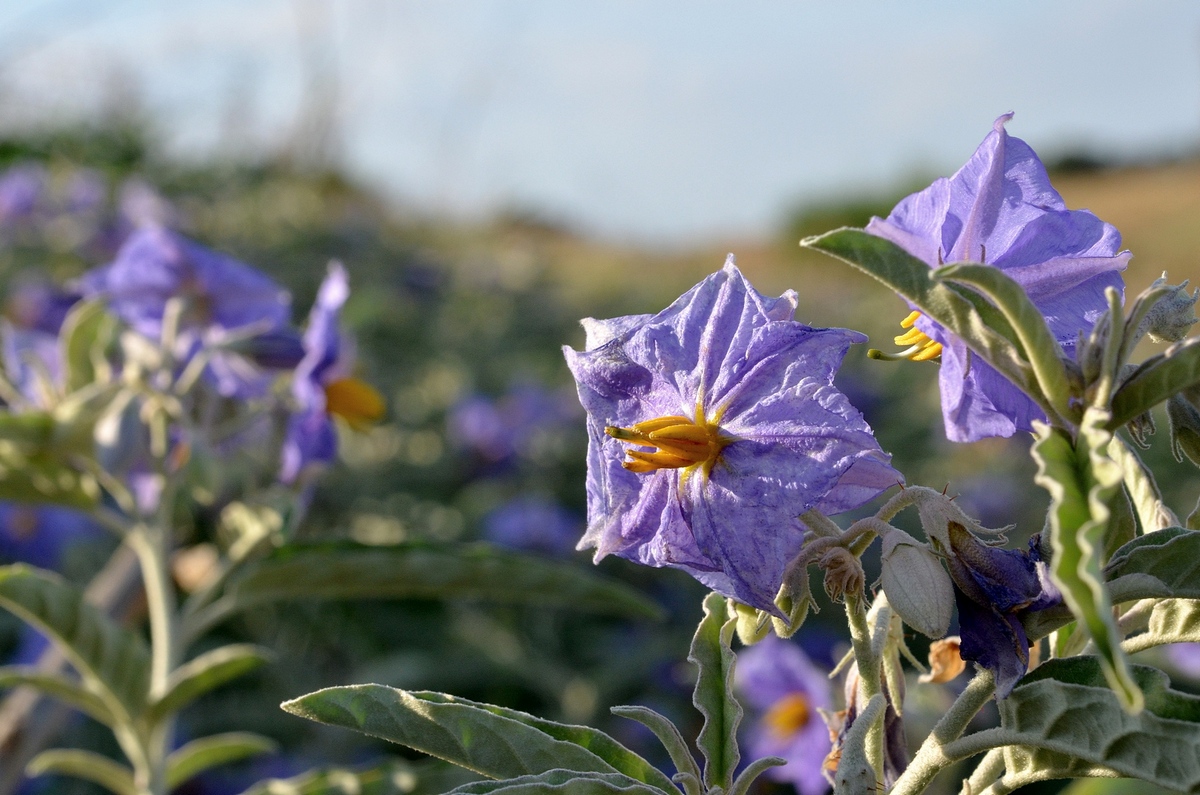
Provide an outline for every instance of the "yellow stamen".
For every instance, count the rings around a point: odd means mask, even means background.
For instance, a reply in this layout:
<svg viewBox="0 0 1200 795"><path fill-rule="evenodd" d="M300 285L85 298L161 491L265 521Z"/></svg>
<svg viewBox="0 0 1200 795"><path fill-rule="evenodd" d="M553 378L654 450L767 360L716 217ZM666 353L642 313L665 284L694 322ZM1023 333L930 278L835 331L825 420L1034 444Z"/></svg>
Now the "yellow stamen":
<svg viewBox="0 0 1200 795"><path fill-rule="evenodd" d="M329 414L342 417L355 430L364 431L382 418L386 410L386 404L382 395L373 387L360 380L352 378L334 380L325 386L326 409Z"/></svg>
<svg viewBox="0 0 1200 795"><path fill-rule="evenodd" d="M655 452L639 450L628 450L628 459L622 465L629 471L640 473L666 468L688 469L702 465L705 474L710 472L722 449L730 440L721 436L715 423L698 423L684 416L674 415L645 421L628 428L609 426L604 430L611 437L630 444L653 448Z"/></svg>
<svg viewBox="0 0 1200 795"><path fill-rule="evenodd" d="M800 693L792 693L782 698L765 713L763 720L771 733L777 739L786 739L794 735L807 725L811 716L811 709L807 697Z"/></svg>
<svg viewBox="0 0 1200 795"><path fill-rule="evenodd" d="M895 354L888 354L875 350L868 351L868 355L872 358L892 360L903 359L914 361L927 361L939 359L942 353L943 346L915 327L915 323L922 317L920 311L913 311L900 322L901 327L907 330L902 334L894 337L895 344L906 348Z"/></svg>

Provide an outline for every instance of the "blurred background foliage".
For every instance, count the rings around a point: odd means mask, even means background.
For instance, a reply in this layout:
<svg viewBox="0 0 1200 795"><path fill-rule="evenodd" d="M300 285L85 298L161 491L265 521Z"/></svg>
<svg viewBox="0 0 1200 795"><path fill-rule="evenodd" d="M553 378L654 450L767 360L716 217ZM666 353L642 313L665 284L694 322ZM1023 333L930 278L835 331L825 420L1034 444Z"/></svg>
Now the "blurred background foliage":
<svg viewBox="0 0 1200 795"><path fill-rule="evenodd" d="M796 247L798 238L885 214L916 182L885 194L843 197L795 209L773 240L731 240L690 248L646 249L592 241L534 213L510 212L482 225L452 224L397 209L334 171L287 156L260 162L183 163L165 158L150 125L117 117L101 124L30 132L0 141L0 287L7 296L39 277L64 282L112 257L124 214L161 213L185 234L260 268L291 290L297 322L310 304L330 258L345 263L353 289L344 317L357 341L359 374L388 396L388 419L363 435L343 430L341 461L320 483L299 537L385 544L408 540L490 540L592 564L572 547L583 528L584 428L560 346L583 344L578 318L657 311L735 252L745 273L766 294L796 288L803 322L859 328L885 350L906 311L901 302L849 268ZM700 613L701 587L684 574L609 560L600 568L641 588L668 611L665 622L636 622L552 610L425 602L300 603L262 609L223 626L214 640L258 642L278 654L274 664L202 700L182 716L183 734L248 729L278 738L285 750L267 760L199 779L180 791L191 793L237 792L264 775L293 775L319 763L359 764L398 749L286 716L275 707L282 700L329 685L372 681L405 688L441 690L566 721L598 725L658 761L656 744L640 726L608 716L609 705L628 703L651 705L696 734L685 648ZM1022 438L952 446L942 432L934 365L869 362L863 348L852 350L838 379L910 482L946 488L989 526L1015 524L1014 543L1039 530L1047 497L1030 489L1033 466ZM1134 294L1166 269L1175 281L1195 274L1200 235L1200 161L1114 168L1083 158L1065 158L1055 180L1070 207L1088 207L1120 229L1135 256L1126 281ZM16 507L1 516L4 558L29 560L36 551L80 583L100 567L114 543L96 531L58 533ZM1161 435L1147 454L1171 505L1186 514L1197 497L1195 476L1174 462ZM826 668L841 655L840 610L827 604L803 632L805 647ZM940 694L913 689L912 731L921 733L944 707ZM105 748L106 735L88 721L57 716L70 736L62 744ZM192 517L188 544L212 540L221 506L218 499ZM8 614L0 615L0 657L13 657L30 642ZM54 792L85 792L86 784L58 779L39 786Z"/></svg>

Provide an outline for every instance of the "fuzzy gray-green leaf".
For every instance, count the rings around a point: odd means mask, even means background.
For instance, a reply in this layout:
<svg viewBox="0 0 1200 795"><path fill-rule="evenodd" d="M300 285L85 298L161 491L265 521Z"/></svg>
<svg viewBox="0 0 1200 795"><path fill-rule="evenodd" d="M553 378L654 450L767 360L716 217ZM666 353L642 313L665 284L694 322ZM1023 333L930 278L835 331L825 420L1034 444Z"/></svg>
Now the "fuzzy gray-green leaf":
<svg viewBox="0 0 1200 795"><path fill-rule="evenodd" d="M61 647L71 662L117 718L139 715L145 705L149 687L150 652L145 640L138 634L118 625L102 612L85 601L82 591L53 574L20 564L0 568L0 605L36 627Z"/></svg>
<svg viewBox="0 0 1200 795"><path fill-rule="evenodd" d="M553 770L540 774L499 781L474 782L454 789L448 795L663 795L662 791L622 775L584 772L567 770ZM672 792L678 792L672 787Z"/></svg>
<svg viewBox="0 0 1200 795"><path fill-rule="evenodd" d="M189 742L170 754L167 760L167 785L172 789L204 771L216 766L242 760L254 756L274 751L279 746L274 740L248 732L231 732L205 737Z"/></svg>
<svg viewBox="0 0 1200 795"><path fill-rule="evenodd" d="M742 707L733 694L733 672L736 658L730 646L738 619L728 618L725 598L716 592L708 594L703 604L704 616L694 636L687 659L699 668L692 702L705 718L696 743L705 759L704 782L708 788L721 787L723 792L730 789L740 757L737 741L737 732L743 713Z"/></svg>
<svg viewBox="0 0 1200 795"><path fill-rule="evenodd" d="M568 563L507 551L485 544L451 544L411 543L385 547L337 543L329 544L294 545L282 548L268 558L247 565L231 580L221 597L190 620L187 633L192 636L242 610L273 602L310 599L461 599L530 604L646 618L660 618L662 610L631 587Z"/></svg>
<svg viewBox="0 0 1200 795"><path fill-rule="evenodd" d="M1105 453L1112 437L1099 428L1104 415L1090 408L1084 417L1076 447L1064 432L1041 425L1032 452L1038 466L1036 482L1051 493L1051 506L1048 518L1053 553L1051 574L1067 605L1091 637L1104 661L1110 684L1128 710L1135 712L1141 707L1141 695L1130 677L1125 656L1120 645L1121 638L1112 615L1111 601L1101 573L1101 558L1105 536L1112 517L1109 505L1121 483L1121 470Z"/></svg>
<svg viewBox="0 0 1200 795"><path fill-rule="evenodd" d="M111 710L103 697L90 690L82 683L61 674L51 673L34 666L13 666L0 668L0 689L22 686L31 686L48 695L76 708L103 724L111 727L114 723L114 718Z"/></svg>
<svg viewBox="0 0 1200 795"><path fill-rule="evenodd" d="M1108 424L1109 430L1115 430L1186 388L1200 383L1200 338L1191 338L1171 347L1166 354L1144 363L1127 379L1112 397L1112 417Z"/></svg>
<svg viewBox="0 0 1200 795"><path fill-rule="evenodd" d="M161 698L150 705L147 716L149 722L154 723L176 713L196 698L221 685L260 667L270 658L267 650L248 644L233 644L214 649L183 664L171 674L166 692Z"/></svg>
<svg viewBox="0 0 1200 795"><path fill-rule="evenodd" d="M125 766L93 752L74 749L55 749L43 752L30 761L26 768L27 775L34 776L53 774L70 776L90 781L118 795L140 795L134 784L132 771Z"/></svg>
<svg viewBox="0 0 1200 795"><path fill-rule="evenodd" d="M287 712L322 723L348 728L406 746L491 778L507 779L559 769L603 773L620 773L617 769L593 752L572 742L555 738L536 727L439 694L439 700L379 685L361 685L324 689L284 703L282 707Z"/></svg>

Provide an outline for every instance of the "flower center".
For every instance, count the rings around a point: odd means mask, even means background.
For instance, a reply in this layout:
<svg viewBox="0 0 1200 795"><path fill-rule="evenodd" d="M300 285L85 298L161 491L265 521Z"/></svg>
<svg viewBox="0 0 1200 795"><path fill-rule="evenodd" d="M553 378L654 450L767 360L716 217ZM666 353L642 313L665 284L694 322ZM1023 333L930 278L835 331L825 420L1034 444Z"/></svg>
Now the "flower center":
<svg viewBox="0 0 1200 795"><path fill-rule="evenodd" d="M908 331L893 338L896 345L909 347L895 354L889 354L876 350L867 351L869 356L876 359L921 361L936 360L940 358L943 348L942 344L935 341L915 327L915 322L923 315L918 311L912 311L899 325Z"/></svg>
<svg viewBox="0 0 1200 795"><path fill-rule="evenodd" d="M384 398L376 389L362 381L352 378L345 378L332 381L324 386L326 401L326 410L329 414L343 417L354 430L362 431L381 419L386 409Z"/></svg>
<svg viewBox="0 0 1200 795"><path fill-rule="evenodd" d="M779 739L785 739L791 737L807 725L811 715L811 710L808 699L802 693L792 693L782 698L765 713L763 721L773 736Z"/></svg>
<svg viewBox="0 0 1200 795"><path fill-rule="evenodd" d="M611 437L630 444L653 448L653 452L631 449L627 451L628 457L622 467L633 472L640 473L666 468L689 468L702 465L706 474L710 472L724 446L731 440L722 438L715 423L704 422L700 424L684 416L668 416L645 421L628 428L609 426L604 430Z"/></svg>

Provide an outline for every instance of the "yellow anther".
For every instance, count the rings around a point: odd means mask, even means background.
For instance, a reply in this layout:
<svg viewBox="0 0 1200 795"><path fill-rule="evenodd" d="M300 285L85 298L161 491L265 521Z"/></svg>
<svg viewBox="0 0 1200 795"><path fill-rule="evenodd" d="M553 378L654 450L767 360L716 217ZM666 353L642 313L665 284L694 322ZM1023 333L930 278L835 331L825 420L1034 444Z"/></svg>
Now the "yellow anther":
<svg viewBox="0 0 1200 795"><path fill-rule="evenodd" d="M894 337L895 344L902 346L906 346L928 341L928 336L916 328L912 328L905 333Z"/></svg>
<svg viewBox="0 0 1200 795"><path fill-rule="evenodd" d="M385 400L375 388L364 382L353 378L346 378L333 381L325 386L326 410L329 414L340 416L355 430L362 431L367 429L382 418L386 410Z"/></svg>
<svg viewBox="0 0 1200 795"><path fill-rule="evenodd" d="M943 348L942 344L931 340L918 351L909 358L913 361L925 361L937 359L941 356Z"/></svg>
<svg viewBox="0 0 1200 795"><path fill-rule="evenodd" d="M782 698L767 711L763 717L764 722L776 739L785 739L793 736L807 725L811 716L811 709L809 701L805 695L800 693L792 693Z"/></svg>
<svg viewBox="0 0 1200 795"><path fill-rule="evenodd" d="M943 346L915 327L915 323L922 317L920 311L913 311L901 321L900 326L908 331L894 337L895 344L906 348L896 354L889 354L874 350L869 351L868 355L872 358L891 360L907 359L913 361L923 361L936 360L941 356Z"/></svg>
<svg viewBox="0 0 1200 795"><path fill-rule="evenodd" d="M729 440L721 437L715 424L699 424L684 416L668 416L638 423L629 428L609 426L604 430L610 437L635 445L653 448L653 451L630 450L623 466L630 471L641 473L664 468L690 468L701 464L707 474L715 462L721 450Z"/></svg>

